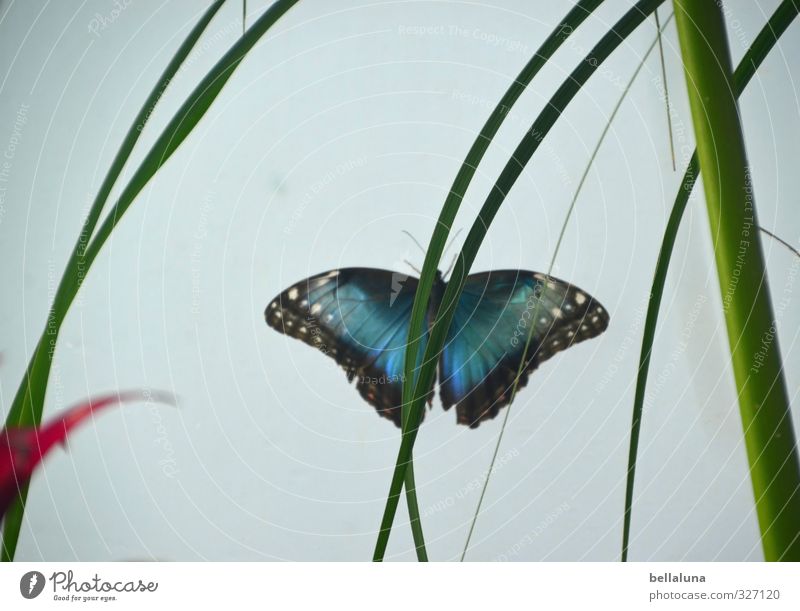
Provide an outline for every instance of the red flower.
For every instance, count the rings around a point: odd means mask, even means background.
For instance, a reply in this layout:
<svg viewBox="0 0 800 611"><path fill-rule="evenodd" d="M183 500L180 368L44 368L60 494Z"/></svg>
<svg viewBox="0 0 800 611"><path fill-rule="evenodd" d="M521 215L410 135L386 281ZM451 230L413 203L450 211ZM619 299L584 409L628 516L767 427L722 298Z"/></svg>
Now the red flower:
<svg viewBox="0 0 800 611"><path fill-rule="evenodd" d="M40 427L20 427L4 428L0 433L0 519L19 493L19 489L30 479L35 469L45 456L56 444L64 443L69 432L76 426L96 411L105 407L123 402L140 401L158 401L164 403L172 403L171 397L165 395L140 392L127 392L95 398L68 409L64 415Z"/></svg>

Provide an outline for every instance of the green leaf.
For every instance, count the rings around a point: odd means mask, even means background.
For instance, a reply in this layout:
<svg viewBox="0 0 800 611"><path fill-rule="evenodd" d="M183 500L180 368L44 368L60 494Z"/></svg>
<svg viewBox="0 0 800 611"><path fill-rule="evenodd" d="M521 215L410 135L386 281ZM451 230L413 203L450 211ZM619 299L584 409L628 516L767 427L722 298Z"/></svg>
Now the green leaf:
<svg viewBox="0 0 800 611"><path fill-rule="evenodd" d="M663 28L659 25L656 37L642 57L610 114L603 130L584 170L571 200L554 249L546 275L551 276L569 222L584 184L591 168L618 112L645 63L656 44L660 42ZM465 559L488 485L490 477L494 470L495 463L518 388L518 382L523 372L523 366L526 362L533 336L534 325L530 325L524 350L512 388L509 403L505 411L489 467L487 471L461 556L461 562ZM538 317L539 303L537 303L531 318L535 321ZM663 27L666 28L673 15L670 15Z"/></svg>
<svg viewBox="0 0 800 611"><path fill-rule="evenodd" d="M422 322L432 283L444 243L466 187L459 192L454 184L452 191L459 194L453 201L453 210L449 209L446 201L427 252L413 309L421 308L422 314L415 319L413 310L405 363L406 380L414 380L413 396L411 389L404 386L403 401L404 422L402 438L373 560L382 560L397 507L406 469L409 463L427 391L431 385L440 353L467 275L479 248L502 202L547 133L582 86L605 60L638 25L665 0L641 0L626 13L583 60L556 92L520 143L499 177L471 229L457 261L432 327L420 369L415 377L415 365Z"/></svg>
<svg viewBox="0 0 800 611"><path fill-rule="evenodd" d="M405 361L405 379L413 380L419 345L414 339L419 337L425 317L434 277L454 219L467 188L482 158L511 108L533 78L553 54L580 24L601 4L604 0L581 0L566 16L560 25L551 33L510 86L485 123L458 172L447 198L427 251L412 311ZM427 557L416 495L413 465L413 458L410 458L405 478L405 484L410 523L419 561L426 561ZM414 390L412 384L403 384L403 405L408 406ZM408 409L403 408L403 431L408 432ZM428 367L435 369L437 363L428 363ZM387 540L383 544L384 550L388 537L388 532L384 535Z"/></svg>
<svg viewBox="0 0 800 611"><path fill-rule="evenodd" d="M9 426L36 425L40 424L53 353L61 325L88 271L111 232L141 190L189 134L208 109L243 58L257 42L298 0L277 0L229 50L208 73L172 118L131 178L95 235L88 243L110 191L128 157L149 114L170 81L222 3L221 0L212 5L178 50L128 132L94 203L59 284L45 329L38 343L13 402L6 421ZM13 559L21 526L28 487L20 490L20 498L6 513L1 560L6 561Z"/></svg>
<svg viewBox="0 0 800 611"><path fill-rule="evenodd" d="M144 124L166 88L224 1L220 0L211 5L180 46L164 71L131 125L106 175L94 200L69 259L51 307L47 328L38 342L22 382L13 401L6 420L6 427L37 426L41 421L52 356L61 326L83 277L88 270L82 262L86 246L94 230L109 195L141 133ZM23 518L25 501L28 487L26 483L20 490L19 497L11 506L4 521L3 542L0 559L7 562L13 559Z"/></svg>

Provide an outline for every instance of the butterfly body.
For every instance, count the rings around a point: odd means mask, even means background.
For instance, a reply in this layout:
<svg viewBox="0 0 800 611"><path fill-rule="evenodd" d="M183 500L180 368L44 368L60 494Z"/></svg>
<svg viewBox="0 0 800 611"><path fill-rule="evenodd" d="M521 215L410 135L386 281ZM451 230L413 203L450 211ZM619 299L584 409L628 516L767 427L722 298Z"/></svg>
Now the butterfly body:
<svg viewBox="0 0 800 611"><path fill-rule="evenodd" d="M525 270L500 270L468 275L438 362L439 393L445 410L455 405L458 423L477 427L481 421L492 418L510 401L514 381L519 373L518 389L526 385L530 373L544 360L578 342L598 335L606 329L610 318L604 308L588 294L562 280ZM418 280L411 276L387 270L367 268L346 268L312 276L286 289L270 302L264 314L268 325L323 352L344 368L349 381L357 380L358 393L383 416L400 425L405 350ZM418 351L417 367L421 366L429 333L446 288L446 281L437 269ZM522 361L531 326L533 330L524 365ZM432 386L428 402L432 402L434 390Z"/></svg>

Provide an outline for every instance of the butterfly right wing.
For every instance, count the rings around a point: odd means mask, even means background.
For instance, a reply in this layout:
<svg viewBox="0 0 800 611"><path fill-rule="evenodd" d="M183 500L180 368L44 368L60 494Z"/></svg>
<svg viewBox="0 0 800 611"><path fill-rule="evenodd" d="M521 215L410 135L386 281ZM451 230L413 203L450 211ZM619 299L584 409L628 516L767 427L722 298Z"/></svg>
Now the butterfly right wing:
<svg viewBox="0 0 800 611"><path fill-rule="evenodd" d="M520 372L517 389L526 386L529 375L539 364L573 345L601 334L608 327L609 315L599 302L582 290L568 282L539 273L522 270L497 270L468 276L450 328L440 362L440 395L445 410L456 404L457 423L476 427L484 420L493 418L510 402L515 379ZM523 355L531 325L532 329L531 343L523 364Z"/></svg>
<svg viewBox="0 0 800 611"><path fill-rule="evenodd" d="M350 382L357 377L357 388L364 399L376 408L379 414L400 426L404 359L412 306L418 282L416 278L387 270L367 268L346 268L315 275L288 288L270 302L265 312L267 324L280 332L300 340L332 358L344 369ZM420 360L428 337L425 328L420 350Z"/></svg>

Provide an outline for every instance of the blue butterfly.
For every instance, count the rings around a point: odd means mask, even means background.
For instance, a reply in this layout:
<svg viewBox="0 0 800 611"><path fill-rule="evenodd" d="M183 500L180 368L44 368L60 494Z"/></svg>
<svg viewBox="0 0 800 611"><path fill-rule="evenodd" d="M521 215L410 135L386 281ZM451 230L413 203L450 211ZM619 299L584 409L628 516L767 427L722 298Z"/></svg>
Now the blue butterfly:
<svg viewBox="0 0 800 611"><path fill-rule="evenodd" d="M609 314L592 296L564 281L535 272L520 270L501 270L468 275L438 364L439 390L444 410L456 405L457 423L477 427L481 421L493 418L510 400L512 385L520 367L531 323L535 327L518 388L525 386L529 375L543 361L574 344L601 334L609 324ZM282 333L295 337L332 358L344 369L350 382L357 378L358 393L382 415L400 426L405 348L408 336L412 306L418 284L417 278L388 270L365 268L345 268L312 276L286 289L266 306L266 324ZM428 333L447 285L440 271L436 273L417 363L421 364Z"/></svg>

